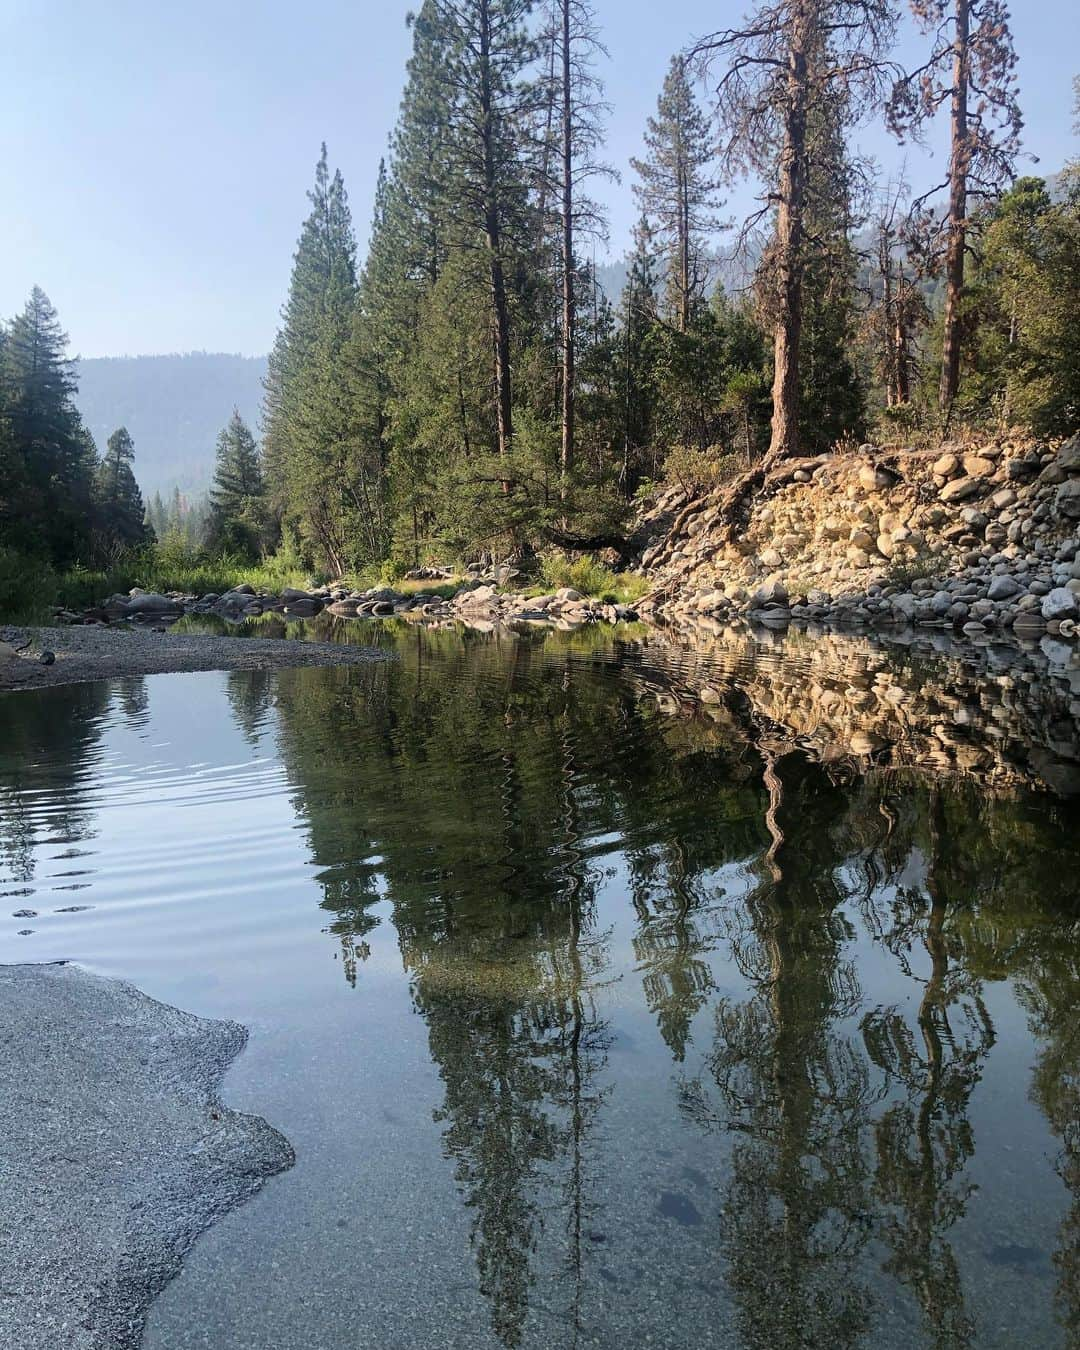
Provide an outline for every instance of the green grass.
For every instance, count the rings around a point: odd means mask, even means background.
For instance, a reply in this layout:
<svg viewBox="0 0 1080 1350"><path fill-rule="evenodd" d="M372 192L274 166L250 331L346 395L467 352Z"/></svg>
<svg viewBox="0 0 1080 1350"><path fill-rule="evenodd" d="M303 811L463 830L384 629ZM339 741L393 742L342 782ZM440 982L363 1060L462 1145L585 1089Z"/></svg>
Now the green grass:
<svg viewBox="0 0 1080 1350"><path fill-rule="evenodd" d="M587 596L600 598L609 603L633 604L650 588L647 579L632 573L617 573L589 556L573 560L562 554L553 554L544 558L541 571L549 589L572 587ZM534 594L542 594L542 590L536 590Z"/></svg>

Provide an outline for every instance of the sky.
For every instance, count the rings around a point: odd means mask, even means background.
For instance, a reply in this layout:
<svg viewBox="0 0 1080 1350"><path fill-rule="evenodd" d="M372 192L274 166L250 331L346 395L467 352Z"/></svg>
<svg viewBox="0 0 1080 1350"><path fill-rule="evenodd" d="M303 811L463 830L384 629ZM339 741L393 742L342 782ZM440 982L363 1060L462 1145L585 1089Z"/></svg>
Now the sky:
<svg viewBox="0 0 1080 1350"><path fill-rule="evenodd" d="M35 283L48 292L70 337L72 354L94 356L204 350L262 354L271 345L321 140L344 175L362 254L366 241L377 167L396 115L410 45L404 16L419 0L186 0L182 5L139 0L0 0L0 85L5 93L0 142L5 184L0 200L0 316L17 313ZM747 5L720 0L594 0L610 59L601 66L611 107L607 155L623 179L600 190L609 210L612 255L625 252L635 216L629 158L642 152L642 134L672 54L693 38L737 21ZM1072 77L1080 71L1076 13L1068 0L1013 0L1013 21L1028 150L1041 160L1021 170L1055 172L1078 147L1071 131ZM877 156L887 174L904 158L917 189L942 176L940 135L933 164L909 149L901 151L878 129L858 133L859 148ZM730 215L748 206L753 192L744 185L730 194ZM898 54L917 61L919 46L907 32Z"/></svg>

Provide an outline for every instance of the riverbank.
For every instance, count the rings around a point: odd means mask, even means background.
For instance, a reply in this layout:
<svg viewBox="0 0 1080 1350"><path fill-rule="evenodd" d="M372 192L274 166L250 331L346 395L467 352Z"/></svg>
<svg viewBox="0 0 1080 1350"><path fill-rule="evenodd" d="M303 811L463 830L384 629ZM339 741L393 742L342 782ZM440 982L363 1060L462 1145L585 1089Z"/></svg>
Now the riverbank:
<svg viewBox="0 0 1080 1350"><path fill-rule="evenodd" d="M129 676L179 672L268 669L300 666L353 665L386 659L386 654L366 646L286 639L238 638L189 634L123 626L72 626L60 628L4 628L0 634L0 690L36 688Z"/></svg>
<svg viewBox="0 0 1080 1350"><path fill-rule="evenodd" d="M5 1033L0 1042L0 1240L4 1253L3 1296L0 1300L0 1344L21 1350L136 1350L148 1307L164 1285L178 1273L182 1258L203 1229L256 1192L267 1178L292 1166L293 1148L265 1120L225 1108L216 1096L220 1079L246 1042L246 1030L233 1022L204 1020L155 1001L124 982L99 977L71 965L0 965L0 993L5 1011Z"/></svg>
<svg viewBox="0 0 1080 1350"><path fill-rule="evenodd" d="M652 538L639 559L653 590L639 605L644 616L679 620L700 614L722 622L739 614L779 627L798 619L845 626L940 628L978 639L987 635L1037 640L1045 634L1074 643L1080 636L1080 434L1060 444L1004 439L972 445L949 444L927 451L864 445L857 452L781 462L742 505L731 506L725 487L697 495L672 491L655 500L642 528Z"/></svg>

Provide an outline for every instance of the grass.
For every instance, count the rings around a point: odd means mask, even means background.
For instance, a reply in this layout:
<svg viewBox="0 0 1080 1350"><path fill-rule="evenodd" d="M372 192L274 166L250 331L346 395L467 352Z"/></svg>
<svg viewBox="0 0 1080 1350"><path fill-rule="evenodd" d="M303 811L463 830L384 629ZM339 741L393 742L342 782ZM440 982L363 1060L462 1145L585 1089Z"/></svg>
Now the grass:
<svg viewBox="0 0 1080 1350"><path fill-rule="evenodd" d="M600 598L609 603L632 604L647 592L649 585L647 579L633 573L617 573L590 557L571 559L563 554L552 554L544 558L541 569L543 578L550 590L569 586L587 596Z"/></svg>

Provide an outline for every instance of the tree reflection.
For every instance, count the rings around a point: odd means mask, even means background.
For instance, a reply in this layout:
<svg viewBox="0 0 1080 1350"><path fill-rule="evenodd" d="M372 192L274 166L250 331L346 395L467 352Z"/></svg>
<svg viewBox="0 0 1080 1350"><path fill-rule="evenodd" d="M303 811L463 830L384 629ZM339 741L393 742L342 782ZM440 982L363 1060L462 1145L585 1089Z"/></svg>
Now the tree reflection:
<svg viewBox="0 0 1080 1350"><path fill-rule="evenodd" d="M885 936L885 944L900 960L904 970L915 979L911 951L920 942L930 963L913 1027L899 1008L880 1009L864 1020L864 1035L870 1059L882 1070L890 1096L900 1095L874 1125L877 1154L876 1184L882 1209L881 1235L892 1251L885 1267L913 1292L925 1314L927 1330L937 1347L960 1347L972 1344L976 1322L966 1309L958 1265L947 1234L963 1215L974 1186L964 1172L976 1149L968 1115L970 1099L995 1038L993 1024L982 997L981 984L961 959L951 960L947 921L950 905L968 893L948 834L943 793L935 787L929 792L926 895L914 888L899 891L895 926Z"/></svg>
<svg viewBox="0 0 1080 1350"><path fill-rule="evenodd" d="M762 810L770 840L758 863L759 881L747 900L742 923L733 917L732 948L753 992L747 1001L721 1000L716 1009L716 1040L708 1062L720 1100L699 1080L686 1085L683 1107L700 1125L732 1134L731 1180L726 1190L721 1244L738 1308L742 1342L747 1346L856 1345L870 1325L870 1296L857 1277L857 1259L868 1238L869 1172L863 1137L876 1096L858 1047L839 1025L859 1007L860 991L854 970L842 955L850 932L839 913L830 828L843 811L843 796L819 769L759 736L766 798Z"/></svg>

